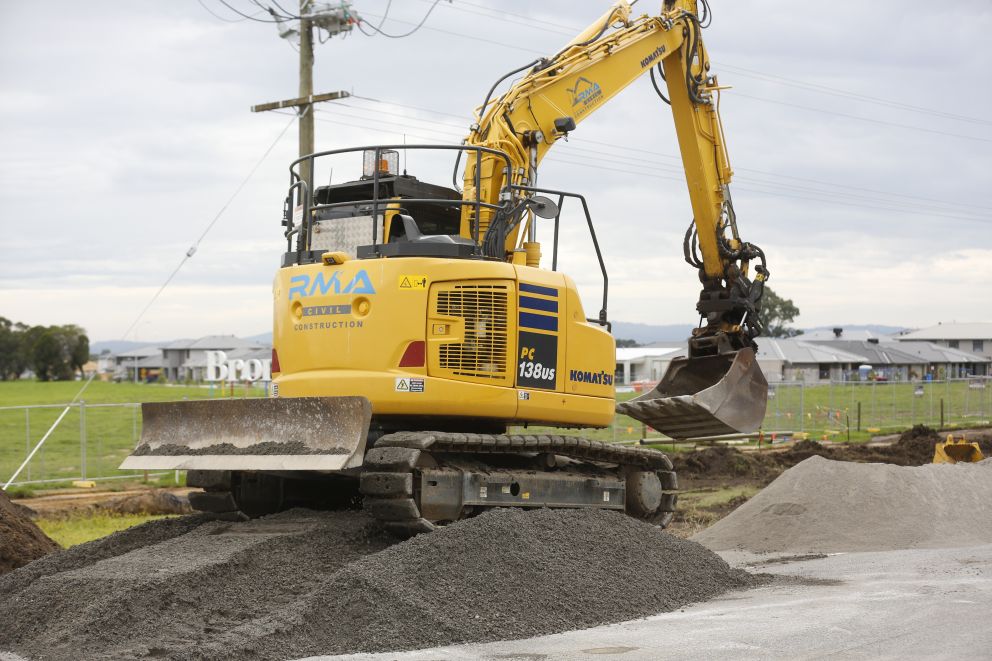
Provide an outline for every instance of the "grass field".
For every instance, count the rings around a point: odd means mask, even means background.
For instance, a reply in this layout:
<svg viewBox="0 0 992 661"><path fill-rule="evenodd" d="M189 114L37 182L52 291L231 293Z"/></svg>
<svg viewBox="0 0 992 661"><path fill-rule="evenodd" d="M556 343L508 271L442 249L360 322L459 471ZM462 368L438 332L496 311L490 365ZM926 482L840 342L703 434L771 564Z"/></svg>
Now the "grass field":
<svg viewBox="0 0 992 661"><path fill-rule="evenodd" d="M82 448L85 447L85 473L86 477L122 475L115 469L135 445L140 435L140 408L126 403L190 399L205 399L232 396L229 389L153 384L111 383L93 381L80 398L84 404L72 408L17 481L79 478L83 473ZM57 382L16 381L0 383L0 481L5 482L62 412L64 407L82 386L82 382ZM235 397L264 397L264 390L235 387Z"/></svg>
<svg viewBox="0 0 992 661"><path fill-rule="evenodd" d="M163 515L128 515L94 514L87 512L64 517L46 518L39 518L36 522L43 532L64 548L91 541L154 519L168 518Z"/></svg>
<svg viewBox="0 0 992 661"><path fill-rule="evenodd" d="M992 418L992 382L978 389L979 382L957 381L928 383L851 383L818 385L782 384L772 386L764 427L766 435L803 431L815 439L848 440L848 424L851 442L865 441L875 434L902 431L918 423L940 427L942 401L944 426L986 426ZM231 397L230 389L172 385L93 382L81 398L85 405L73 407L18 481L75 479L83 474L83 451L85 446L85 476L90 477L121 476L117 466L135 445L140 435L140 411L135 402ZM5 482L83 384L79 382L53 382L16 381L0 383L0 480ZM605 441L658 438L660 447L669 451L676 449L658 434L626 416L617 416L612 426L604 429L575 431L587 437ZM532 426L512 429L516 433L563 433L558 429ZM257 397L266 395L261 389L245 389L238 385L234 397ZM635 397L637 393L619 393L620 401ZM858 406L861 410L861 423L858 429Z"/></svg>

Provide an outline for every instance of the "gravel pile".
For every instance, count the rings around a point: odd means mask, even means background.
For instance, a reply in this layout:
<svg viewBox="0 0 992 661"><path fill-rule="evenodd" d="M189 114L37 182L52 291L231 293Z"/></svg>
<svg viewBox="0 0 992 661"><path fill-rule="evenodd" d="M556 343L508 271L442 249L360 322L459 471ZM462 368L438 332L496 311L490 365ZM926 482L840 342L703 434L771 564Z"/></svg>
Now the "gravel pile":
<svg viewBox="0 0 992 661"><path fill-rule="evenodd" d="M711 598L730 590L763 584L767 579L734 569L705 548L619 514L603 511L497 510L397 544L360 512L313 512L297 510L245 523L206 522L193 516L172 520L172 528L145 526L126 540L93 548L24 580L0 586L0 649L52 659L99 658L294 658L317 654L404 650L436 645L528 637L647 616ZM120 554L115 553L144 537L150 543Z"/></svg>
<svg viewBox="0 0 992 661"><path fill-rule="evenodd" d="M46 536L30 518L24 508L18 506L10 500L4 491L0 489L0 575L10 572L59 549L59 545Z"/></svg>
<svg viewBox="0 0 992 661"><path fill-rule="evenodd" d="M914 467L834 461L814 456L786 471L767 487L721 521L694 536L694 540L714 550L739 549L756 552L817 552L876 551L921 548L942 548L992 543L992 460L974 464L930 464Z"/></svg>

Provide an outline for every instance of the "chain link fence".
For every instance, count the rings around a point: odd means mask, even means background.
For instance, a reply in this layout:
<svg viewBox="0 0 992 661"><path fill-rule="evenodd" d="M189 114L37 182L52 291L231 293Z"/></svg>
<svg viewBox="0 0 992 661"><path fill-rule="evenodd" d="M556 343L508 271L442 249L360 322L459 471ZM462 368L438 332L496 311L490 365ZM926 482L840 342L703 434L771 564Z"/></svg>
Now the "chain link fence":
<svg viewBox="0 0 992 661"><path fill-rule="evenodd" d="M992 377L922 382L836 382L812 384L783 382L771 384L763 432L765 436L806 433L812 438L845 438L852 434L863 439L868 434L902 430L921 423L936 428L951 426L979 426L992 424ZM141 433L140 403L89 404L80 402L71 405L69 413L21 473L13 486L40 485L85 480L143 479L147 475L139 471L121 471L116 468L136 445ZM13 474L47 430L65 408L65 404L0 407L0 481ZM659 433L625 416L618 416L607 429L575 431L587 437L607 441L630 441L646 438L664 438ZM514 427L511 433L547 433L547 427Z"/></svg>
<svg viewBox="0 0 992 661"><path fill-rule="evenodd" d="M84 480L134 479L146 477L143 472L116 470L118 466L134 447L140 435L140 403L89 404L78 402L70 405L67 415L27 465L12 486L37 485ZM0 484L15 472L44 434L67 406L63 404L0 407Z"/></svg>
<svg viewBox="0 0 992 661"><path fill-rule="evenodd" d="M992 379L987 377L937 381L897 382L874 381L868 382L831 382L822 384L788 383L770 384L768 406L763 429L765 433L786 432L807 432L832 436L842 433L896 431L921 423L934 428L989 425L992 418Z"/></svg>

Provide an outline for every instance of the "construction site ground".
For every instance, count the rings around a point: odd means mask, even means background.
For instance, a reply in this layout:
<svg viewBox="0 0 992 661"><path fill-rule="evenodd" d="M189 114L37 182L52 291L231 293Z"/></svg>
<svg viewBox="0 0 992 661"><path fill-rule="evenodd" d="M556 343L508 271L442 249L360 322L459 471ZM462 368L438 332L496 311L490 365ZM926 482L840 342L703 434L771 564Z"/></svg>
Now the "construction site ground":
<svg viewBox="0 0 992 661"><path fill-rule="evenodd" d="M841 553L819 557L775 557L737 552L720 553L733 564L786 577L804 576L805 582L782 582L744 592L735 592L705 603L640 620L524 640L446 647L402 653L310 657L343 661L472 661L571 661L576 659L638 661L673 659L986 659L992 647L992 629L979 625L992 609L992 544L959 548L907 550L866 553Z"/></svg>
<svg viewBox="0 0 992 661"><path fill-rule="evenodd" d="M297 510L245 523L217 522L196 514L157 520L35 561L0 578L0 659L139 658L299 658L408 659L741 658L974 658L992 649L992 634L979 625L992 606L992 463L930 465L938 433L916 428L887 445L836 447L805 441L786 449L756 453L718 446L678 454L676 461L685 494L673 535L616 513L600 511L500 510L398 544L359 511L319 513ZM105 509L110 503L171 504L182 492L151 498L141 494L113 494L117 502L60 497L30 503L49 512ZM990 454L992 434L985 430L971 435Z"/></svg>

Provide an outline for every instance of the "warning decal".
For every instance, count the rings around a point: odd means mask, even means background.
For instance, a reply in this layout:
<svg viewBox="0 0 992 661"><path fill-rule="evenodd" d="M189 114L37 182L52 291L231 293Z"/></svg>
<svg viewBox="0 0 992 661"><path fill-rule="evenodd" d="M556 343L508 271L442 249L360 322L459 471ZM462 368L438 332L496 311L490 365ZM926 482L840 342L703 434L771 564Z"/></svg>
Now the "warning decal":
<svg viewBox="0 0 992 661"><path fill-rule="evenodd" d="M395 379L395 391L398 392L423 393L425 389L425 379L418 378L399 377Z"/></svg>
<svg viewBox="0 0 992 661"><path fill-rule="evenodd" d="M398 285L399 289L408 291L415 290L423 290L427 288L427 277L423 275L401 275L398 279Z"/></svg>

